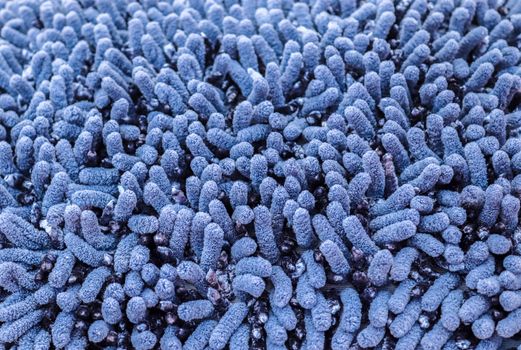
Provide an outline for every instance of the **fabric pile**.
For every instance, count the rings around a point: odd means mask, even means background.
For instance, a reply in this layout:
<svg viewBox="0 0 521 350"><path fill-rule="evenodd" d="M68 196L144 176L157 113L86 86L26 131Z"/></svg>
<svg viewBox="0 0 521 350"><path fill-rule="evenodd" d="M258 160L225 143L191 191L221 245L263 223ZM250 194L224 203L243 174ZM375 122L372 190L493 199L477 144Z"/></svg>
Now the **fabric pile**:
<svg viewBox="0 0 521 350"><path fill-rule="evenodd" d="M519 225L521 186L521 1L513 0L142 0L0 0L0 349L157 349L210 350L285 349L480 350L515 349L521 341L521 231Z"/></svg>

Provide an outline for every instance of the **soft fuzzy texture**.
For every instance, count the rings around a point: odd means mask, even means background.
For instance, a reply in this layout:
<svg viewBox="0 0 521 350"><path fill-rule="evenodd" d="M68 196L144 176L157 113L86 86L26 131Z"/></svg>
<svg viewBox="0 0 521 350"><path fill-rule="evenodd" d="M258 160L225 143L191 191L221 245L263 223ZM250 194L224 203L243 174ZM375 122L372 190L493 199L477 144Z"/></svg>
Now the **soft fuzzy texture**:
<svg viewBox="0 0 521 350"><path fill-rule="evenodd" d="M521 328L521 235L518 223L521 193L521 52L521 2L516 0L142 0L0 0L0 349L232 349L417 349L497 349L516 346Z"/></svg>

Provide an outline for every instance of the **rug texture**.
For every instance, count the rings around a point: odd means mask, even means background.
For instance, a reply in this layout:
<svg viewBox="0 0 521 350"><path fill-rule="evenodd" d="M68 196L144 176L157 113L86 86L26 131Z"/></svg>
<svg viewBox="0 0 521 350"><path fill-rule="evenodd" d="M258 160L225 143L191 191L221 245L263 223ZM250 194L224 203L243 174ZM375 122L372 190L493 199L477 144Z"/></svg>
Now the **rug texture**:
<svg viewBox="0 0 521 350"><path fill-rule="evenodd" d="M521 0L0 0L0 349L273 350L285 349L474 350L521 349L521 228L519 224L521 189Z"/></svg>

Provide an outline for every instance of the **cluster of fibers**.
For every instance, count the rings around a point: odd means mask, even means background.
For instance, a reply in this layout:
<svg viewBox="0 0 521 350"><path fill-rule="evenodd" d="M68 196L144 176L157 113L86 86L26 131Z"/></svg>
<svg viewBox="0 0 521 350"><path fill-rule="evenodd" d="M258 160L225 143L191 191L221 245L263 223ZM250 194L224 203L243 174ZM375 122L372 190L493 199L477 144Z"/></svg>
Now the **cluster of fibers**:
<svg viewBox="0 0 521 350"><path fill-rule="evenodd" d="M518 347L521 328L521 232L519 224L521 189L521 1L509 0L0 0L0 349L177 349L190 350L305 349L493 350Z"/></svg>

